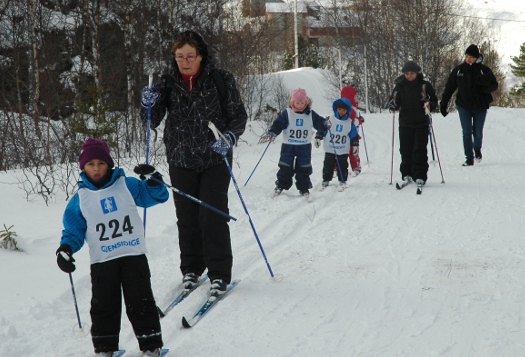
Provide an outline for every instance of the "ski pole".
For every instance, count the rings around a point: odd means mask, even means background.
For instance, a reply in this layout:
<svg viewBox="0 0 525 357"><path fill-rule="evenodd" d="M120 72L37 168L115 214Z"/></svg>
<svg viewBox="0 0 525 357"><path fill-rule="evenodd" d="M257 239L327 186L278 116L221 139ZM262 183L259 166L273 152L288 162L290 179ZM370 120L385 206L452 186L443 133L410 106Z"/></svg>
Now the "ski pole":
<svg viewBox="0 0 525 357"><path fill-rule="evenodd" d="M147 126L146 135L146 143L145 164L149 164L150 139L150 137L151 117L152 105L152 100L150 100L148 104ZM148 208L144 207L143 212L143 222L144 234L146 231L146 221L147 209ZM149 87L151 90L153 83L153 74L149 74Z"/></svg>
<svg viewBox="0 0 525 357"><path fill-rule="evenodd" d="M195 202L221 215L232 220L236 221L237 219L222 211L196 198L168 184L161 180L157 179L154 177L150 175L145 175L149 179L154 181L165 186L170 189L174 192Z"/></svg>
<svg viewBox="0 0 525 357"><path fill-rule="evenodd" d="M267 150L271 143L271 141L269 141L261 156L259 160L255 166L252 172L246 181L244 185L245 187L252 176L258 166L265 154Z"/></svg>
<svg viewBox="0 0 525 357"><path fill-rule="evenodd" d="M427 122L429 123L428 132L430 143L432 155L432 160L435 161L434 148L432 135L431 131L430 124L431 117L429 107L429 102L430 96L426 94L425 88L425 84L423 84L423 96L422 100L424 103L425 114L427 117Z"/></svg>
<svg viewBox="0 0 525 357"><path fill-rule="evenodd" d="M367 149L365 136L364 129L363 125L361 125L362 135L363 133L363 139L365 151L368 166L370 166L369 163L369 159Z"/></svg>
<svg viewBox="0 0 525 357"><path fill-rule="evenodd" d="M429 136L431 148L432 156L432 160L435 161L434 148L430 126L429 127L428 134Z"/></svg>
<svg viewBox="0 0 525 357"><path fill-rule="evenodd" d="M428 98L425 102L424 106L425 110L425 115L426 113L428 124L429 122L428 133L430 141L432 156L432 160L435 161L434 148L433 140L432 136L430 123L431 119L430 111L428 107L427 108L428 103Z"/></svg>
<svg viewBox="0 0 525 357"><path fill-rule="evenodd" d="M69 273L70 282L71 284L72 294L73 296L76 313L77 318L78 322L79 328L82 329L81 319L80 318L75 291L73 282L72 275L73 274Z"/></svg>
<svg viewBox="0 0 525 357"><path fill-rule="evenodd" d="M251 217L248 211L238 186L230 164L229 163L226 154L222 154L223 157L237 192L245 212L248 216L249 222L254 233L255 237L260 249L268 269L272 278L274 277L274 275L265 253L264 249L261 243L255 228ZM216 139L219 140L219 134L226 143L228 143L227 139L222 135L211 121L207 124L212 131Z"/></svg>
<svg viewBox="0 0 525 357"><path fill-rule="evenodd" d="M369 165L370 167L369 163L369 159L367 149L365 136L363 124L361 124L361 128L363 136L363 140L364 144L365 152L367 160L368 167ZM360 112L359 115L360 117Z"/></svg>
<svg viewBox="0 0 525 357"><path fill-rule="evenodd" d="M395 109L393 112L392 131L392 149L391 168L391 178L390 185L392 185L393 181L393 174L394 156L394 149L395 131Z"/></svg>
<svg viewBox="0 0 525 357"><path fill-rule="evenodd" d="M432 123L432 117L430 113L427 108L429 120L429 123L433 137L436 149L436 153L440 170L442 181L441 183L444 184L445 182L444 178L441 164L438 151L437 143L435 138L435 134Z"/></svg>
<svg viewBox="0 0 525 357"><path fill-rule="evenodd" d="M392 110L393 114L392 127L392 149L391 168L391 178L390 185L392 185L393 181L393 176L394 156L394 150L395 130L395 115L396 109ZM394 104L394 108L396 107L395 103L396 101L397 91L394 91L392 95L392 99L390 100L389 107L390 109L390 103Z"/></svg>

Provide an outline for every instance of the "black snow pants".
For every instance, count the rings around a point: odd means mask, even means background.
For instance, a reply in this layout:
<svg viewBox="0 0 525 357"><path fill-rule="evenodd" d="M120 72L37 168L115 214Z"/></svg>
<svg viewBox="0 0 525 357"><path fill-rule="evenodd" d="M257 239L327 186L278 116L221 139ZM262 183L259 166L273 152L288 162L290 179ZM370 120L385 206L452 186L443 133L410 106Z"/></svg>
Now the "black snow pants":
<svg viewBox="0 0 525 357"><path fill-rule="evenodd" d="M106 262L91 264L92 295L90 315L92 322L91 332L95 353L113 351L117 351L119 347L119 336L121 325L122 299L123 294L127 315L138 341L140 351L151 350L163 346L159 316L151 288L150 271L146 255L142 254L137 256L129 256L118 258Z"/></svg>

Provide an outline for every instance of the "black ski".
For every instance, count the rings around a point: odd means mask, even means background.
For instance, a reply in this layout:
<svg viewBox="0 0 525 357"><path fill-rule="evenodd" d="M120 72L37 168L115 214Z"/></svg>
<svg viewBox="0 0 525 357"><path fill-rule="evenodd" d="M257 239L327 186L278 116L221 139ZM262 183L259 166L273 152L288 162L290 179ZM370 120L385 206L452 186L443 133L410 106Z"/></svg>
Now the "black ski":
<svg viewBox="0 0 525 357"><path fill-rule="evenodd" d="M407 181L402 181L401 184L400 184L396 182L396 188L399 190L403 189L405 187L409 184L413 182L412 181L406 180Z"/></svg>

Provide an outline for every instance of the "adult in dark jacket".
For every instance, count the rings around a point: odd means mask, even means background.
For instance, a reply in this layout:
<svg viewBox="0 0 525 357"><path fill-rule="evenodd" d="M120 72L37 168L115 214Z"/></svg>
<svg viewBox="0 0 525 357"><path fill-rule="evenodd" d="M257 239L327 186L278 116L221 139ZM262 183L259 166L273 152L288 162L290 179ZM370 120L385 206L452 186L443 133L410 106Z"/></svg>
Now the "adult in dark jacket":
<svg viewBox="0 0 525 357"><path fill-rule="evenodd" d="M234 78L231 73L216 68L209 58L207 44L197 32L185 31L178 37L172 49L174 60L169 73L161 77L161 81L151 88L147 87L143 90L143 109L141 113L143 122L147 120L147 106L151 103L151 128L156 128L167 114L165 122L164 138L171 182L174 187L228 214L228 190L231 177L223 155L232 163L232 149L240 135L244 132L247 119L247 114ZM224 292L231 281L233 259L228 219L178 194L174 194L179 240L181 265L184 287L191 288L196 284L207 267L211 284L211 295L218 295ZM208 126L211 121L225 136L217 141Z"/></svg>
<svg viewBox="0 0 525 357"><path fill-rule="evenodd" d="M483 129L486 117L487 111L493 99L491 93L498 88L498 83L491 69L487 66L482 64L483 58L477 46L473 44L465 50L465 61L453 69L448 78L440 103L440 111L444 117L448 114L448 104L453 94L457 88L456 104L462 128L464 152L466 160L463 166L472 166L474 163L474 158L481 163L482 155L481 151L483 138Z"/></svg>
<svg viewBox="0 0 525 357"><path fill-rule="evenodd" d="M403 75L399 76L395 81L395 86L389 101L389 109L395 111L399 111L399 140L401 159L400 170L403 181L415 181L423 184L427 181L428 163L427 149L429 133L429 120L426 110L434 111L437 108L438 100L433 87L428 81L424 80L421 71L421 67L416 63L412 61L407 61L402 68Z"/></svg>

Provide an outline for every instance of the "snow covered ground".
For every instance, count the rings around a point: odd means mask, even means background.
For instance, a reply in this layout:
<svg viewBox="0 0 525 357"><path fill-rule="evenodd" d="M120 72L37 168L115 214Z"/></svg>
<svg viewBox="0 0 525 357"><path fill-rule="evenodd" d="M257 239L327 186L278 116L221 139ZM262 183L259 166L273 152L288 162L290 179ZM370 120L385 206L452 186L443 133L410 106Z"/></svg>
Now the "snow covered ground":
<svg viewBox="0 0 525 357"><path fill-rule="evenodd" d="M235 152L234 173L276 279L271 278L233 184L230 191L230 214L239 219L231 224L234 255L234 279L243 279L238 287L191 330L181 328L181 317L190 315L205 297L208 282L162 320L165 345L173 356L254 356L258 357L377 356L520 357L525 349L525 326L523 301L525 274L525 243L523 229L525 213L525 109L490 108L486 124L482 164L464 168L461 131L457 113L434 115L434 127L445 183L443 183L438 163L431 160L429 179L420 197L411 185L399 192L390 184L393 114L366 114L364 127L369 163L361 140L362 175L349 179L349 188L338 193L334 184L323 192L312 191L312 202L307 204L294 187L277 198L271 199L282 137L270 146L247 187L243 186L267 145L257 143L261 127L252 121ZM23 253L0 250L0 357L57 357L94 355L89 334L90 283L88 251L85 247L76 255L77 269L73 276L83 329L79 330L68 276L57 268L54 253L60 240L62 214L66 204L61 194L48 207L39 199L27 202L15 179L16 172L0 173L0 224L12 225ZM164 306L180 280L177 233L172 200L147 211L147 240L154 292L159 305ZM121 345L130 357L141 356L126 316L122 320ZM314 100L314 109L321 114L330 113L330 102L323 97L323 81L319 78L315 88L305 87ZM281 73L291 88L321 74L305 69ZM313 148L314 186L321 184L323 150ZM396 128L394 182L399 179Z"/></svg>

